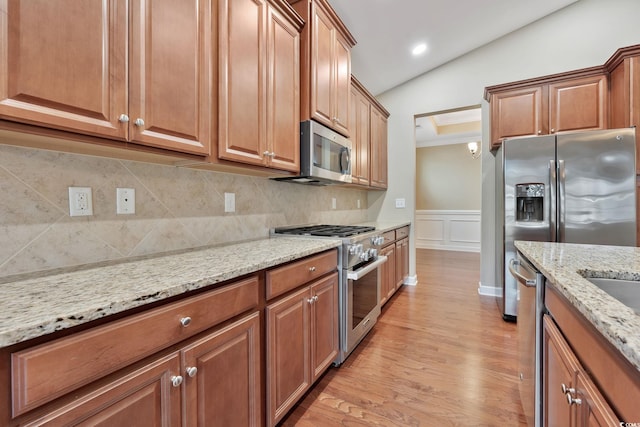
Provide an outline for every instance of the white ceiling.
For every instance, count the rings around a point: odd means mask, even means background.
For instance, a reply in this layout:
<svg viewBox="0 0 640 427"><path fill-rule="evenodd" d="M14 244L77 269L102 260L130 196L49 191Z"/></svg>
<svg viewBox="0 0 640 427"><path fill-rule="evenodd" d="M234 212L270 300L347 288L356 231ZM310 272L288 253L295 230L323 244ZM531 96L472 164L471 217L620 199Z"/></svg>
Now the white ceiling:
<svg viewBox="0 0 640 427"><path fill-rule="evenodd" d="M415 135L416 147L427 147L434 146L466 143L474 141L478 142L481 141L481 109L478 107L416 117L415 122Z"/></svg>
<svg viewBox="0 0 640 427"><path fill-rule="evenodd" d="M402 83L558 10L579 0L363 0L328 0L358 42L352 51L352 72L372 94L377 95ZM410 52L418 42L425 42L428 46L426 53L416 59Z"/></svg>

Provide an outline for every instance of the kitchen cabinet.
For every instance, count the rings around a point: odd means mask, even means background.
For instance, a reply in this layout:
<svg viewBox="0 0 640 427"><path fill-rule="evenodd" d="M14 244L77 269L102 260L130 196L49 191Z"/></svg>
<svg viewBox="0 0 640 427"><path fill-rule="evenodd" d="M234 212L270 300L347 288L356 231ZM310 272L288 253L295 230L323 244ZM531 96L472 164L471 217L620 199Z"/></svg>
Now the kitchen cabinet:
<svg viewBox="0 0 640 427"><path fill-rule="evenodd" d="M375 108L371 108L370 123L370 136L371 140L370 151L370 186L377 189L386 189L388 184L388 170L387 125L387 118L384 113Z"/></svg>
<svg viewBox="0 0 640 427"><path fill-rule="evenodd" d="M266 310L267 330L266 334L267 372L267 425L273 426L284 416L328 367L338 354L338 273L334 272L328 276L311 283L267 305Z"/></svg>
<svg viewBox="0 0 640 427"><path fill-rule="evenodd" d="M485 98L490 102L491 149L497 149L505 138L542 135L587 130L606 129L608 124L608 89L607 76L602 66L590 69L501 85L486 88Z"/></svg>
<svg viewBox="0 0 640 427"><path fill-rule="evenodd" d="M257 312L221 330L212 333L179 351L151 362L133 372L117 376L105 386L86 394L79 394L71 404L26 424L34 426L46 426L88 424L151 426L180 426L184 414L185 426L228 426L233 425L260 426L260 377L259 314Z"/></svg>
<svg viewBox="0 0 640 427"><path fill-rule="evenodd" d="M16 0L9 0L0 5L0 12L4 17L0 24L2 62L8 66L0 75L0 118L7 120L192 154L205 155L210 152L211 104L211 67L212 13L210 0L181 1L157 0L152 3L138 0L28 2Z"/></svg>
<svg viewBox="0 0 640 427"><path fill-rule="evenodd" d="M406 237L401 239L396 242L396 290L403 284L405 279L409 276L409 241L408 237Z"/></svg>
<svg viewBox="0 0 640 427"><path fill-rule="evenodd" d="M219 127L218 158L298 173L300 166L300 146L299 142L300 104L299 90L300 84L300 30L303 22L289 10L277 1L271 2L264 0L220 0L220 22Z"/></svg>
<svg viewBox="0 0 640 427"><path fill-rule="evenodd" d="M550 316L545 315L543 321L544 326L543 339L543 391L544 419L543 426L559 426L582 427L605 426L618 426L622 424L583 369Z"/></svg>
<svg viewBox="0 0 640 427"><path fill-rule="evenodd" d="M409 226L405 226L396 229L387 231L382 234L383 240L380 250L380 255L388 256L387 262L382 265L380 269L381 278L380 305L384 305L402 285L409 274L409 242L408 238L409 232Z"/></svg>
<svg viewBox="0 0 640 427"><path fill-rule="evenodd" d="M380 287L380 305L383 305L392 297L396 290L396 249L395 244L390 244L380 249L380 255L386 256L387 260L380 268L380 278L381 282Z"/></svg>
<svg viewBox="0 0 640 427"><path fill-rule="evenodd" d="M355 45L356 41L326 0L288 0L306 23L302 31L301 40L301 120L313 119L348 137L350 136L349 122L350 116L351 60L351 48Z"/></svg>
<svg viewBox="0 0 640 427"><path fill-rule="evenodd" d="M57 425L93 418L108 420L110 425L128 425L132 422L116 422L121 419L140 420L139 425L181 425L183 405L188 425L212 425L213 420L238 420L243 422L218 425L258 425L261 418L261 369L259 293L259 280L257 274L195 295L37 345L1 352L0 372L12 386L8 398L12 416L0 409L0 424L10 426L27 424L40 425L46 422ZM243 314L246 316L226 327L222 324Z"/></svg>
<svg viewBox="0 0 640 427"><path fill-rule="evenodd" d="M619 426L621 421L630 422L640 417L640 409L637 404L640 393L640 372L591 325L554 286L547 281L545 287L545 305L550 313L544 316L543 322L542 377L544 426L562 425L573 426Z"/></svg>
<svg viewBox="0 0 640 427"><path fill-rule="evenodd" d="M387 120L389 113L366 89L353 75L351 81L351 107L349 127L351 131L352 151L352 182L357 185L385 189L387 185Z"/></svg>

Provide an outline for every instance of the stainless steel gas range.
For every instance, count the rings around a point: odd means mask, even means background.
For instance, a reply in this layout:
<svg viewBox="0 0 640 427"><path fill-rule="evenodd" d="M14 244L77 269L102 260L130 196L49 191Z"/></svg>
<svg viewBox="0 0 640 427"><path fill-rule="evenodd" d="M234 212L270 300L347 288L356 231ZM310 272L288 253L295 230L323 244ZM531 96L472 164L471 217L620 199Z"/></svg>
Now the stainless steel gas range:
<svg viewBox="0 0 640 427"><path fill-rule="evenodd" d="M274 228L271 232L272 236L296 236L320 238L332 238L342 240L342 245L339 249L338 266L340 279L339 294L339 337L340 347L338 356L334 362L336 366L342 364L348 356L375 324L380 312L380 273L379 268L388 258L378 255L378 248L384 240L380 233L375 231L375 227L363 226L316 225Z"/></svg>

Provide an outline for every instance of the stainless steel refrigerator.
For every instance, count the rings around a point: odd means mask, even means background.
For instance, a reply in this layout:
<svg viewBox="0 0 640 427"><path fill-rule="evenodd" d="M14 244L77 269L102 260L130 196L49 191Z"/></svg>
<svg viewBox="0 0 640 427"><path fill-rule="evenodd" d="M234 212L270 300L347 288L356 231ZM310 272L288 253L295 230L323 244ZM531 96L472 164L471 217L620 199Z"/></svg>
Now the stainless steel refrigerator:
<svg viewBox="0 0 640 427"><path fill-rule="evenodd" d="M636 209L635 128L624 128L504 140L496 155L496 263L497 280L502 290L497 299L505 320L515 320L517 315L517 283L508 270L509 260L516 258L515 240L545 241L628 246L636 246Z"/></svg>

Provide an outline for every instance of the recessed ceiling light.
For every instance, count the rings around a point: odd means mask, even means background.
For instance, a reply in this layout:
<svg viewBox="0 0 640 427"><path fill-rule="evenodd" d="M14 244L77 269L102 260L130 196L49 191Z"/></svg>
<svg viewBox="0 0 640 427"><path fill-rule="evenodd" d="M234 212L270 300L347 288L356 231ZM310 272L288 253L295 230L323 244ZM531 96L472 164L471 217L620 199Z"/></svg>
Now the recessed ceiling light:
<svg viewBox="0 0 640 427"><path fill-rule="evenodd" d="M424 43L420 43L422 44L419 44L413 48L412 53L415 56L421 55L423 53L427 50L427 45Z"/></svg>

